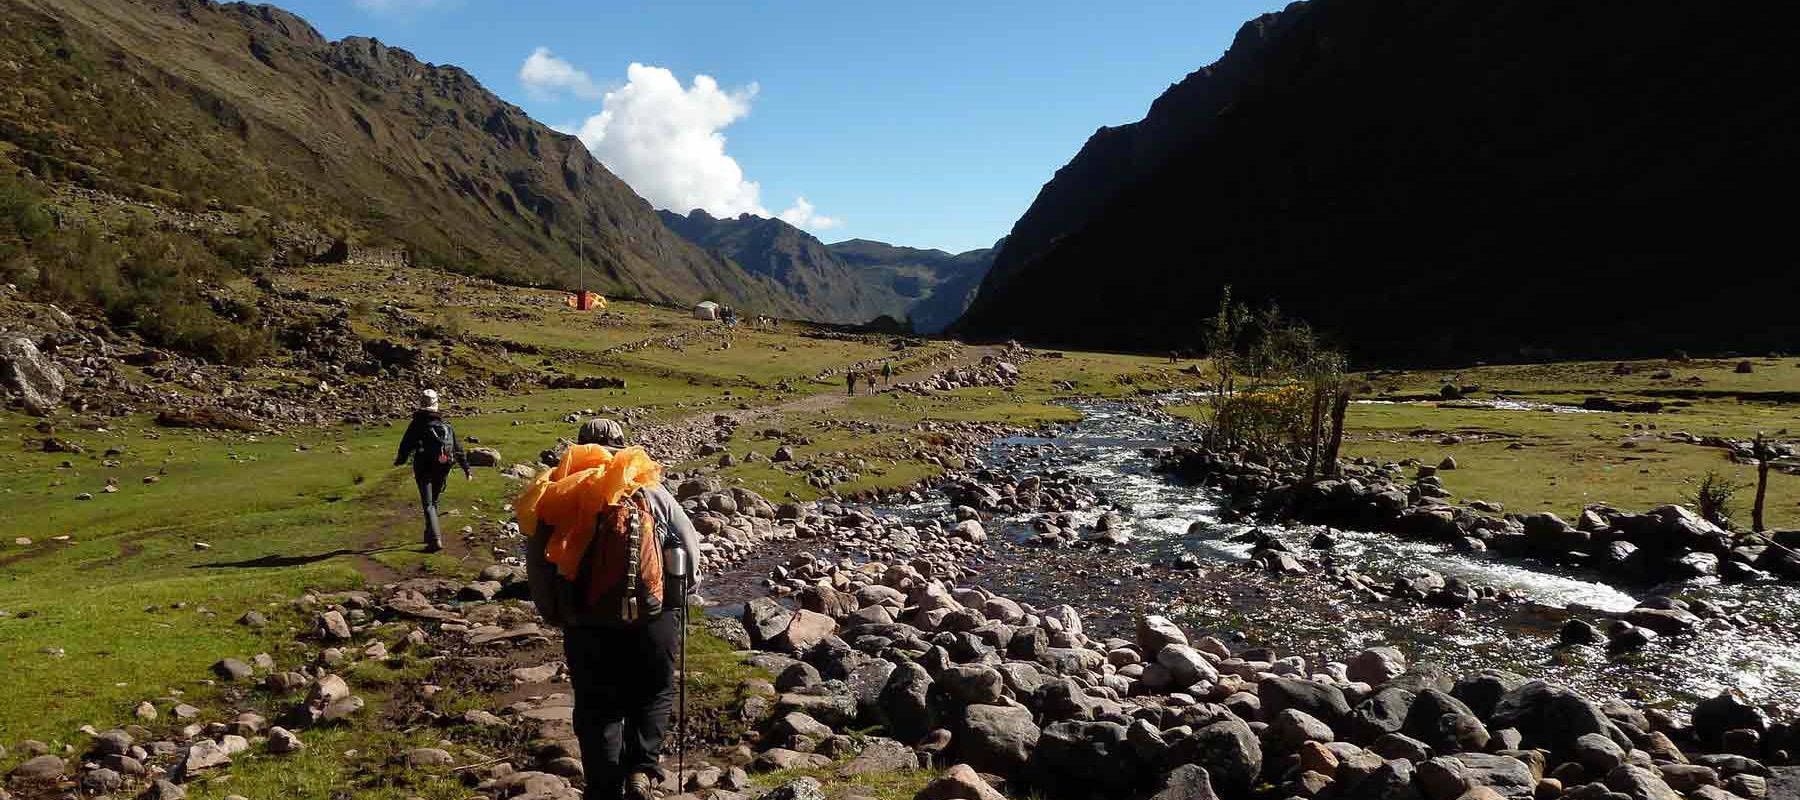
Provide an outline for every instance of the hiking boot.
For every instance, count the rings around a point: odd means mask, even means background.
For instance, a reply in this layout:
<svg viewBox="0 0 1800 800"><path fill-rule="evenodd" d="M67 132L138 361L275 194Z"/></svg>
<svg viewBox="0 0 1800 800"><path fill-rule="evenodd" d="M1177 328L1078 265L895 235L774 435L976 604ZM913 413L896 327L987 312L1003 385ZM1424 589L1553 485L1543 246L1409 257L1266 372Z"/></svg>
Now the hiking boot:
<svg viewBox="0 0 1800 800"><path fill-rule="evenodd" d="M626 779L623 791L623 800L654 800L649 776L641 772L634 772Z"/></svg>

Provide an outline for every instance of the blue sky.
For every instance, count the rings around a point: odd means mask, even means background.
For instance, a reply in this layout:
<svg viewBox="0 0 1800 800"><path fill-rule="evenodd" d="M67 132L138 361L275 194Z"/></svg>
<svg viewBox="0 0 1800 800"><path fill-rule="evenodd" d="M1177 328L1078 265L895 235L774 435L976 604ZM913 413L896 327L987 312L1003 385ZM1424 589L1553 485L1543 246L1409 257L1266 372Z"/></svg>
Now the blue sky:
<svg viewBox="0 0 1800 800"><path fill-rule="evenodd" d="M824 2L563 2L536 0L287 0L279 3L308 19L327 36L366 35L412 51L426 61L462 65L492 90L548 124L580 134L609 166L658 206L691 205L784 216L829 242L854 237L957 251L987 246L1008 231L1042 186L1097 127L1136 121L1167 86L1220 56L1244 21L1281 6L1266 0L1212 0L1140 3L1128 10L1093 2L828 3ZM717 86L696 86L696 75L712 76Z"/></svg>

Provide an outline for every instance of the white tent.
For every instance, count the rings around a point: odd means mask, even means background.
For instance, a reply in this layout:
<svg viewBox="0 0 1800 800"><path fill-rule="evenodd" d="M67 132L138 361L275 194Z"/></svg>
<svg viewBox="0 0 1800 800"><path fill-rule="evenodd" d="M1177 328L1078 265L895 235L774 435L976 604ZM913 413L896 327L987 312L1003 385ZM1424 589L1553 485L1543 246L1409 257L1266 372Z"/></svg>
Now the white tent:
<svg viewBox="0 0 1800 800"><path fill-rule="evenodd" d="M693 314L696 319L711 320L715 320L719 319L720 307L716 302L710 301L703 301L694 306L693 310Z"/></svg>

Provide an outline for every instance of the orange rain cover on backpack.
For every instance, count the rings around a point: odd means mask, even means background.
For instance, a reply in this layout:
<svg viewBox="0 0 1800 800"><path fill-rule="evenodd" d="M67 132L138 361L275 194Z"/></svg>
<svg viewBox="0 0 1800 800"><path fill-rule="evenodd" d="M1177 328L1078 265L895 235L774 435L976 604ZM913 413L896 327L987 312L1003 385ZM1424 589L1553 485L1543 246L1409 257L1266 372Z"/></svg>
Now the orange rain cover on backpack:
<svg viewBox="0 0 1800 800"><path fill-rule="evenodd" d="M540 522L553 529L545 548L545 555L565 580L576 580L595 531L595 520L602 511L616 505L639 490L660 483L663 469L643 448L634 446L612 453L601 446L579 444L568 447L557 467L539 475L515 500L515 510L522 531L536 531Z"/></svg>

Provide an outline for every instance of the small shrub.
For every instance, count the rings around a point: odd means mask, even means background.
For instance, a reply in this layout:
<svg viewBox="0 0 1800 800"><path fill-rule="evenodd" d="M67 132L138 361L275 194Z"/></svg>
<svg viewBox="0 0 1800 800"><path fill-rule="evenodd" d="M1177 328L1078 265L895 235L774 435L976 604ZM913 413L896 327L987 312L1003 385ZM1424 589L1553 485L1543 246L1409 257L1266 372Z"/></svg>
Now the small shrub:
<svg viewBox="0 0 1800 800"><path fill-rule="evenodd" d="M1734 371L1738 374L1750 374L1754 372L1754 365L1749 360L1744 360L1737 363Z"/></svg>
<svg viewBox="0 0 1800 800"><path fill-rule="evenodd" d="M1737 491L1748 486L1710 469L1696 483L1689 499L1703 518L1727 530L1731 529L1731 518L1733 497Z"/></svg>

